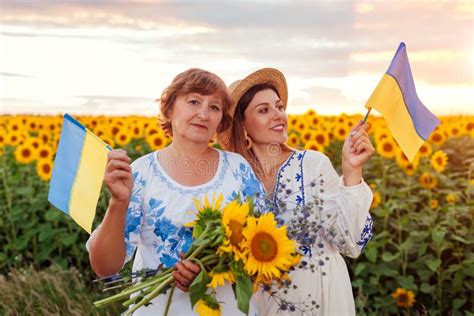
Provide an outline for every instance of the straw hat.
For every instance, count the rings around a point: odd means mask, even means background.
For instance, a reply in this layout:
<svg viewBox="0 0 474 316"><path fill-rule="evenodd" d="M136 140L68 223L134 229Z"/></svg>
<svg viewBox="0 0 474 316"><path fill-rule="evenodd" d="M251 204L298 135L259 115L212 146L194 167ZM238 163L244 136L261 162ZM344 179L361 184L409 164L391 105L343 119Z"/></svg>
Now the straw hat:
<svg viewBox="0 0 474 316"><path fill-rule="evenodd" d="M237 104L243 95L252 87L259 84L271 84L277 91L283 104L284 109L286 110L288 95L287 83L283 73L276 69L272 68L264 68L254 72L245 78L246 79L239 80L231 84L228 89L232 100L232 105L229 110L229 114L233 121ZM218 134L217 137L218 142L224 150L230 150L232 130L233 123L232 122L230 128Z"/></svg>

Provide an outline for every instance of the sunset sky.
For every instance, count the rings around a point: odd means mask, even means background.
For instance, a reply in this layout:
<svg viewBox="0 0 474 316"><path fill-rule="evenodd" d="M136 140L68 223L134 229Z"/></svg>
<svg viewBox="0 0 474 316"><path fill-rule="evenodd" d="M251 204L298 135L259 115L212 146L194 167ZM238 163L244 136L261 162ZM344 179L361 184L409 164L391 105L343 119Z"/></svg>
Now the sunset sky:
<svg viewBox="0 0 474 316"><path fill-rule="evenodd" d="M280 69L286 76L289 88L288 112L301 113L311 108L322 114L365 113L364 104L388 67L400 42L405 41L418 94L423 103L436 114L474 114L473 74L474 70L474 1L319 1L315 2L267 1L248 2L224 1L137 2L131 1L61 1L12 1L0 0L0 112L47 114L58 113L85 114L128 114L155 115L159 109L154 101L177 74L191 67L198 67L217 73L229 84L260 68L273 67Z"/></svg>

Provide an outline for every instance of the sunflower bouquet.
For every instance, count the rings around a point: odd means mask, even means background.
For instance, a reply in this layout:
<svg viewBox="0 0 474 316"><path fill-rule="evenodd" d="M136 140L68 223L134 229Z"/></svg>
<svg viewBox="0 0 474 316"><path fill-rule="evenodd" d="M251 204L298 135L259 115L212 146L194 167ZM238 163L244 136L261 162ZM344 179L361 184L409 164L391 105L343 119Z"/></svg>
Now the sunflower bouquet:
<svg viewBox="0 0 474 316"><path fill-rule="evenodd" d="M216 298L216 288L223 285L227 282L231 283L238 307L246 315L249 311L249 304L251 296L258 286L288 279L288 274L291 268L299 263L301 257L296 251L296 242L288 238L286 225L279 228L272 212L264 213L254 212L252 199L242 203L237 199L221 209L223 197L221 194L217 199L213 198L211 203L207 197L203 201L195 200L197 212L195 220L186 225L193 228L193 244L183 257L200 265L201 270L189 288L190 303L200 315L221 315L221 307ZM132 282L119 293L94 303L98 307L104 307L111 303L124 300L123 305L127 309L124 315L129 315L142 306L149 304L152 299L170 290L166 313L170 305L174 288L174 280L172 274L174 268L162 269L137 272L132 275ZM106 280L113 282L118 281L110 277Z"/></svg>

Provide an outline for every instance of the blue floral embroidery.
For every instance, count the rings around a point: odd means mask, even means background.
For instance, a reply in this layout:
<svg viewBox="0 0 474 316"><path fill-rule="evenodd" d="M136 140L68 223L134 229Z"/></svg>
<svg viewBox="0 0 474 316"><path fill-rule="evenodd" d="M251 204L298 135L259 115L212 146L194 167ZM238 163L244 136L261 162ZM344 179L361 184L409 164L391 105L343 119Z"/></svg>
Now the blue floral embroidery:
<svg viewBox="0 0 474 316"><path fill-rule="evenodd" d="M261 191L261 185L259 181L254 174L252 170L250 165L247 165L243 163L240 163L241 176L242 182L241 191L244 197L245 198L254 196L256 193ZM239 175L233 175L237 177L238 179Z"/></svg>
<svg viewBox="0 0 474 316"><path fill-rule="evenodd" d="M143 216L143 211L141 205L141 201L140 197L144 186L146 181L139 177L138 172L132 174L134 182L134 186L133 187L129 205L127 209L126 219L125 234L126 250L127 256L132 256L135 248L130 242L130 234L139 234L140 232L141 221Z"/></svg>
<svg viewBox="0 0 474 316"><path fill-rule="evenodd" d="M166 241L170 235L174 234L177 230L177 228L170 220L165 217L162 218L157 220L156 219L155 226L154 224L155 228L154 231L156 235L160 237L163 241Z"/></svg>
<svg viewBox="0 0 474 316"><path fill-rule="evenodd" d="M164 252L160 258L160 262L163 263L166 268L174 266L178 261L178 259L177 258L165 253Z"/></svg>
<svg viewBox="0 0 474 316"><path fill-rule="evenodd" d="M361 251L362 251L373 236L373 221L371 217L372 216L368 216L363 230L362 230L360 238L361 238L357 243L357 245L361 246Z"/></svg>

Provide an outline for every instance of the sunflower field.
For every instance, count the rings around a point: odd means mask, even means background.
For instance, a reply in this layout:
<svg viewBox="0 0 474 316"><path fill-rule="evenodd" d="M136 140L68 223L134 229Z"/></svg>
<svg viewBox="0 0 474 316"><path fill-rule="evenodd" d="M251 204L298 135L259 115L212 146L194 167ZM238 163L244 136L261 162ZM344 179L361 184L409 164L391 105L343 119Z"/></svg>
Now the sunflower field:
<svg viewBox="0 0 474 316"><path fill-rule="evenodd" d="M472 315L474 298L474 226L474 117L465 116L441 117L442 123L423 145L414 161L409 162L392 137L382 117L371 116L368 121L371 125L370 133L376 152L364 169L364 178L375 194L370 211L374 220L374 237L359 258L348 260L358 315ZM47 197L54 158L61 130L62 116L45 116L20 115L16 116L0 116L0 245L0 315L65 313L77 315L107 313L114 314L113 306L110 311L96 311L91 303L102 294L92 285L93 276L85 246L88 235L67 216L49 204ZM166 146L172 140L160 129L156 118L142 117L76 116L76 118L112 147L126 149L132 159ZM325 152L340 173L342 143L351 129L362 116L322 116L311 110L301 115L289 115L288 145ZM107 206L108 192L102 189L94 227L101 221Z"/></svg>

